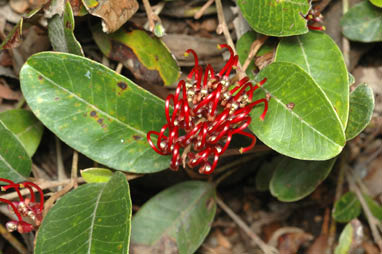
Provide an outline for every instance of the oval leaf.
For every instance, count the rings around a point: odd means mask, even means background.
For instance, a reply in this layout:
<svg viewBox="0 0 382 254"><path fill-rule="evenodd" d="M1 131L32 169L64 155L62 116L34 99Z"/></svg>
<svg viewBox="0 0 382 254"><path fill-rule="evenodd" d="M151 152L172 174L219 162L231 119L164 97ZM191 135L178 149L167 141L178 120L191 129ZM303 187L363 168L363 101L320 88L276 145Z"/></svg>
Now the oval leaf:
<svg viewBox="0 0 382 254"><path fill-rule="evenodd" d="M158 38L142 30L128 30L123 28L112 34L108 35L100 31L99 27L93 27L93 38L104 55L116 61L123 63L125 67L129 69L136 79L144 81L148 83L170 85L176 82L180 75L180 70L175 60L163 42Z"/></svg>
<svg viewBox="0 0 382 254"><path fill-rule="evenodd" d="M368 195L364 194L364 198L370 210L370 211L373 215L376 218L380 221L382 221L382 206L380 205Z"/></svg>
<svg viewBox="0 0 382 254"><path fill-rule="evenodd" d="M273 196L277 197L280 200L286 202L290 202L299 200L311 194L316 188L329 174L336 160L337 159L333 159L325 161L306 161L291 159L293 158L284 157L277 166L270 183L270 190Z"/></svg>
<svg viewBox="0 0 382 254"><path fill-rule="evenodd" d="M269 190L269 185L273 175L278 165L282 160L283 156L280 155L280 156L273 157L271 161L267 161L263 162L261 166L258 170L256 175L256 179L255 181L257 190L261 191L265 191Z"/></svg>
<svg viewBox="0 0 382 254"><path fill-rule="evenodd" d="M357 197L355 193L351 192L348 192L342 196L335 204L335 208L334 210L333 217L336 221L344 223L346 223L359 216L361 212L362 209L361 204Z"/></svg>
<svg viewBox="0 0 382 254"><path fill-rule="evenodd" d="M81 170L81 175L86 182L89 183L100 183L106 182L111 178L113 174L111 170L103 168L87 168L89 169Z"/></svg>
<svg viewBox="0 0 382 254"><path fill-rule="evenodd" d="M108 253L119 253L124 254L128 253L131 227L131 202L128 183L124 174L117 171L108 183L98 183L86 184L81 186L62 197L48 213L44 219L37 235L35 251L36 254L49 253L55 254L70 253L95 253L99 254Z"/></svg>
<svg viewBox="0 0 382 254"><path fill-rule="evenodd" d="M326 94L339 117L344 128L345 129L347 123L349 107L349 82L347 69L341 52L337 45L329 36L324 33L315 31L312 31L307 34L289 38L282 39L276 51L276 61L289 62L297 64L307 72L316 82Z"/></svg>
<svg viewBox="0 0 382 254"><path fill-rule="evenodd" d="M52 46L55 51L65 52L79 55L83 56L83 51L80 44L76 39L74 35L74 27L75 25L74 18L71 6L69 2L66 2L64 14L61 17L58 13L51 19L50 19L48 24L49 38L51 42Z"/></svg>
<svg viewBox="0 0 382 254"><path fill-rule="evenodd" d="M22 109L13 109L0 113L0 119L3 123L10 131L14 133L16 137L23 146L30 157L34 154L37 148L40 143L43 132L43 126L39 120L34 116L32 112Z"/></svg>
<svg viewBox="0 0 382 254"><path fill-rule="evenodd" d="M352 250L362 243L362 239L359 239L363 237L362 228L362 224L356 219L347 224L344 229L341 233L339 240L339 242L335 249L335 254L347 254L352 253Z"/></svg>
<svg viewBox="0 0 382 254"><path fill-rule="evenodd" d="M24 181L26 177L30 174L32 162L30 158L22 145L16 135L9 130L4 123L0 119L0 177L8 179L17 182Z"/></svg>
<svg viewBox="0 0 382 254"><path fill-rule="evenodd" d="M363 42L371 42L382 41L382 9L374 6L368 1L366 0L350 8L348 12L343 16L341 20L341 24L343 29L343 34L351 40Z"/></svg>
<svg viewBox="0 0 382 254"><path fill-rule="evenodd" d="M376 6L382 8L382 0L370 0L371 3Z"/></svg>
<svg viewBox="0 0 382 254"><path fill-rule="evenodd" d="M166 119L158 117L164 114L164 102L127 79L102 65L83 57L62 53L46 52L31 56L23 67L20 73L21 85L25 98L35 115L52 131L61 139L70 146L94 160L109 167L125 171L141 173L154 172L167 168L169 164L169 157L159 155L153 151L146 141L146 133L151 130L160 129Z"/></svg>
<svg viewBox="0 0 382 254"><path fill-rule="evenodd" d="M163 191L152 198L142 207L133 218L132 225L132 239L131 254L152 253L162 253L163 249L167 246L167 253L176 253L183 254L194 253L201 244L209 231L216 211L215 194L214 186L206 182L191 181L178 184Z"/></svg>
<svg viewBox="0 0 382 254"><path fill-rule="evenodd" d="M353 139L355 137L364 130L371 120L374 108L374 99L373 90L365 84L360 84L350 95L350 103L349 118L349 122L346 129L346 136L347 140Z"/></svg>
<svg viewBox="0 0 382 254"><path fill-rule="evenodd" d="M303 0L282 0L278 1L274 0L239 0L238 4L244 17L252 28L257 32L267 35L281 37L302 34L309 32L306 23L306 21L302 15L306 15L310 9L310 5L309 1Z"/></svg>
<svg viewBox="0 0 382 254"><path fill-rule="evenodd" d="M259 116L263 110L262 106L255 107L252 111L252 121L249 128L255 133L260 140L273 149L280 153L297 159L308 160L326 160L332 158L340 153L345 143L345 138L341 123L330 102L322 90L308 74L295 64L283 62L274 62L266 67L258 74L257 79L259 81L266 77L267 81L258 91L256 98L270 97L269 104L269 109L264 121L259 120Z"/></svg>

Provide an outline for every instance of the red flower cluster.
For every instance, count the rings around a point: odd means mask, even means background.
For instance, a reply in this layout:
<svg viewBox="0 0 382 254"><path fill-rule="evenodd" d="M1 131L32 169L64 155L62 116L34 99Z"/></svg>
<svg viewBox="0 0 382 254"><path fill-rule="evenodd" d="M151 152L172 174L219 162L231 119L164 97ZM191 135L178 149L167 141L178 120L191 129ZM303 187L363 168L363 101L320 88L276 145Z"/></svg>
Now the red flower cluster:
<svg viewBox="0 0 382 254"><path fill-rule="evenodd" d="M9 232L17 231L20 233L26 233L30 232L40 225L42 220L42 215L44 204L44 197L41 188L37 185L31 182L15 183L9 179L0 178L0 181L8 184L1 187L1 191L5 191L10 189L14 189L17 193L20 201L14 202L0 197L0 201L8 204L13 211L16 215L19 221L10 221L6 223L6 227ZM25 198L21 195L20 188L28 188L30 192L30 198ZM36 199L33 188L34 188L39 192L40 196L40 201L36 203ZM35 224L33 225L23 220L23 217L28 217Z"/></svg>
<svg viewBox="0 0 382 254"><path fill-rule="evenodd" d="M323 19L323 17L319 10L313 9L311 9L307 15L306 14L305 18L308 22L308 25L307 25L310 30L315 30L322 31L326 30L326 27L322 25Z"/></svg>
<svg viewBox="0 0 382 254"><path fill-rule="evenodd" d="M266 82L266 78L254 86L247 76L231 85L229 78L232 69L236 67L238 62L238 57L228 45L222 44L218 48L227 48L230 53L230 58L220 72L216 74L210 64L207 65L203 75L203 69L199 64L197 54L189 48L184 55L193 54L195 63L193 68L189 74L186 81L180 80L176 89L175 95L169 94L165 102L165 113L167 122L159 132L151 131L147 133L147 139L150 145L158 154L165 155L172 154L172 158L170 168L177 171L180 164L193 168L199 166L199 173L208 174L213 172L217 164L220 155L224 153L228 147L234 134L240 134L251 138L252 142L248 147L239 149L243 154L255 145L256 139L254 135L243 131L251 122L250 112L257 104L264 103L265 107L260 119L264 120L268 106L268 102L265 98L252 102L253 94L257 88ZM153 134L157 136L156 146L151 138ZM173 111L169 105L173 103Z"/></svg>

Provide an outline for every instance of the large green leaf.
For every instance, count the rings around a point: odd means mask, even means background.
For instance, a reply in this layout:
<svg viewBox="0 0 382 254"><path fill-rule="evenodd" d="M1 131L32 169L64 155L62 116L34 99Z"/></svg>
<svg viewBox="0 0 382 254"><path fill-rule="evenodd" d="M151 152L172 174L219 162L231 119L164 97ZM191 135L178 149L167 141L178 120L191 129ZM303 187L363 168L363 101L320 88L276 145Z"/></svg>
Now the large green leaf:
<svg viewBox="0 0 382 254"><path fill-rule="evenodd" d="M48 52L36 54L27 60L20 73L22 91L31 109L40 120L63 141L75 149L96 161L115 169L132 172L146 173L158 171L168 167L169 163L169 157L157 155L146 142L146 133L151 130L159 130L162 126L164 121L164 102L160 99L141 88L128 79L93 61L79 56L62 53Z"/></svg>
<svg viewBox="0 0 382 254"><path fill-rule="evenodd" d="M370 0L371 3L376 6L382 8L382 0Z"/></svg>
<svg viewBox="0 0 382 254"><path fill-rule="evenodd" d="M17 182L23 181L30 174L32 161L25 150L22 144L13 132L11 132L3 122L4 121L0 120L0 177L8 179Z"/></svg>
<svg viewBox="0 0 382 254"><path fill-rule="evenodd" d="M148 201L137 213L133 218L132 225L132 244L131 248L132 254L151 253L164 253L163 248L172 248L165 253L193 254L202 243L209 231L216 211L215 195L215 189L213 185L206 182L191 181L178 184L163 191Z"/></svg>
<svg viewBox="0 0 382 254"><path fill-rule="evenodd" d="M131 202L128 182L124 174L118 171L107 183L93 183L83 185L62 197L48 213L44 219L38 233L36 241L35 254L49 253L54 254L73 253L92 253L97 254L116 253L127 254L129 250L129 245L131 226Z"/></svg>
<svg viewBox="0 0 382 254"><path fill-rule="evenodd" d="M289 62L297 64L307 72L316 82L320 86L327 96L335 109L345 129L347 123L349 107L349 82L347 69L341 52L337 45L327 34L316 31L312 31L304 35L282 39L276 51L276 61Z"/></svg>
<svg viewBox="0 0 382 254"><path fill-rule="evenodd" d="M342 17L341 22L342 27L344 35L351 40L363 42L371 42L382 41L382 9L372 5L372 4L367 0L360 3L349 9L349 11Z"/></svg>
<svg viewBox="0 0 382 254"><path fill-rule="evenodd" d="M256 178L255 181L257 190L262 191L268 191L269 189L270 182L275 171L278 165L282 160L283 156L280 155L278 156L273 157L271 161L264 161L258 170L256 174Z"/></svg>
<svg viewBox="0 0 382 254"><path fill-rule="evenodd" d="M278 164L270 183L270 190L273 196L277 197L280 200L286 202L290 202L299 200L311 194L316 188L328 175L331 171L336 159L333 159L325 161L305 161L284 157Z"/></svg>
<svg viewBox="0 0 382 254"><path fill-rule="evenodd" d="M362 210L360 201L358 199L355 193L351 192L348 192L342 196L335 204L335 208L333 213L333 217L336 221L344 223L346 223L359 216Z"/></svg>
<svg viewBox="0 0 382 254"><path fill-rule="evenodd" d="M307 23L303 16L308 13L310 6L310 2L305 0L239 0L238 4L244 17L252 28L257 32L267 35L280 37L283 36L288 36L302 34L309 32L306 23Z"/></svg>
<svg viewBox="0 0 382 254"><path fill-rule="evenodd" d="M360 84L350 95L350 100L349 121L345 132L347 140L353 139L355 137L368 125L372 117L373 112L374 108L374 99L373 90L365 84Z"/></svg>
<svg viewBox="0 0 382 254"><path fill-rule="evenodd" d="M102 32L99 27L93 27L92 30L95 41L102 52L105 55L116 61L123 63L125 67L129 69L136 78L152 84L164 83L166 85L171 85L177 81L180 75L180 70L174 58L165 45L160 39L145 31L136 29L137 30L129 30L122 28L115 32L109 35Z"/></svg>
<svg viewBox="0 0 382 254"><path fill-rule="evenodd" d="M264 121L260 120L259 116L263 110L262 106L255 107L251 114L252 120L250 128L260 140L273 149L280 153L297 159L308 160L326 160L332 158L340 153L345 143L345 138L341 123L330 102L326 95L313 79L303 70L298 66L294 64L285 62L274 62L263 69L256 78L259 81L267 77L267 81L262 87L256 95L256 99L269 97L269 109Z"/></svg>
<svg viewBox="0 0 382 254"><path fill-rule="evenodd" d="M0 119L7 128L14 133L17 138L24 147L26 151L30 157L34 154L37 148L40 143L43 132L43 126L39 120L34 116L32 112L22 109L13 109L0 113Z"/></svg>
<svg viewBox="0 0 382 254"><path fill-rule="evenodd" d="M73 33L75 25L74 18L71 6L69 2L66 1L65 10L62 16L56 14L53 18L49 20L48 26L49 36L53 49L57 51L70 53L79 55L83 56L83 52L80 43L76 39Z"/></svg>

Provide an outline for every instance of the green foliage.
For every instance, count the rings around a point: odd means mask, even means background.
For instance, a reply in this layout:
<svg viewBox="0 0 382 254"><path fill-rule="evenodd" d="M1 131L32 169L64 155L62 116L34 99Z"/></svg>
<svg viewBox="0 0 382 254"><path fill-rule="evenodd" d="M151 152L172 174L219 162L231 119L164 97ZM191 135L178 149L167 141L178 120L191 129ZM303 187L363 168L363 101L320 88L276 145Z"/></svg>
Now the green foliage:
<svg viewBox="0 0 382 254"><path fill-rule="evenodd" d="M282 39L277 49L275 61L290 62L298 65L302 68L311 76L326 95L335 111L341 120L342 126L346 126L348 117L349 103L349 83L347 70L341 51L333 40L325 33L312 31L304 35L286 38Z"/></svg>
<svg viewBox="0 0 382 254"><path fill-rule="evenodd" d="M266 35L282 37L307 33L308 29L306 25L306 21L302 15L306 15L309 11L310 5L309 1L301 0L282 0L278 1L272 0L239 0L238 4L244 17L255 31Z"/></svg>
<svg viewBox="0 0 382 254"><path fill-rule="evenodd" d="M337 221L339 222L346 223L359 216L361 212L361 204L357 197L355 193L351 192L348 192L342 196L335 204L335 209L333 214L333 218Z"/></svg>
<svg viewBox="0 0 382 254"><path fill-rule="evenodd" d="M168 167L170 158L156 154L146 142L146 133L153 129L160 129L165 119L157 118L164 113L164 102L160 99L139 87L131 81L100 64L83 57L61 53L46 52L34 55L24 65L20 73L22 91L26 100L34 113L45 125L61 139L75 149L96 161L116 169L124 171L144 173L159 171Z"/></svg>
<svg viewBox="0 0 382 254"><path fill-rule="evenodd" d="M49 212L44 219L38 233L36 242L35 253L40 254L49 252L53 254L72 253L95 253L99 254L108 253L118 253L125 254L129 252L129 245L131 226L131 202L128 183L124 174L118 172L106 183L96 183L86 184L81 186L62 197Z"/></svg>
<svg viewBox="0 0 382 254"><path fill-rule="evenodd" d="M207 182L191 181L178 184L163 191L152 198L134 215L132 223L132 249L133 253L157 253L161 251L161 246L165 245L170 247L172 252L182 254L194 253L201 244L209 231L216 212L215 189L213 185Z"/></svg>
<svg viewBox="0 0 382 254"><path fill-rule="evenodd" d="M362 234L362 227L361 223L357 220L353 220L346 225L340 236L338 245L336 246L334 254L349 254L352 249L352 247L356 246L356 242L358 242L359 244L360 239L359 239Z"/></svg>
<svg viewBox="0 0 382 254"><path fill-rule="evenodd" d="M295 64L284 62L274 62L266 67L258 74L257 79L259 81L266 77L267 81L261 88L256 98L270 97L269 104L269 112L263 122L259 117L263 108L262 106L257 107L251 112L252 121L249 127L256 135L260 140L273 149L280 153L297 159L310 160L326 160L332 158L341 152L345 142L345 138L341 123L329 100L326 95L313 79L305 71Z"/></svg>
<svg viewBox="0 0 382 254"><path fill-rule="evenodd" d="M341 22L342 27L344 35L351 40L363 42L373 42L382 41L382 8L378 8L374 6L367 0L358 4L353 7L342 17Z"/></svg>
<svg viewBox="0 0 382 254"><path fill-rule="evenodd" d="M305 161L292 159L292 158L285 157L278 163L270 183L270 190L273 196L277 197L280 201L290 202L299 200L312 193L319 184L328 176L332 169L336 159L333 159L325 161Z"/></svg>
<svg viewBox="0 0 382 254"><path fill-rule="evenodd" d="M369 0L372 4L378 7L382 8L382 0Z"/></svg>
<svg viewBox="0 0 382 254"><path fill-rule="evenodd" d="M92 183L107 182L111 178L113 174L111 170L103 168L87 168L89 169L81 170L81 175L86 182L88 183Z"/></svg>
<svg viewBox="0 0 382 254"><path fill-rule="evenodd" d="M374 108L374 97L372 89L365 84L360 84L350 95L350 101L349 120L348 125L345 132L347 140L353 139L355 137L368 125L371 119Z"/></svg>
<svg viewBox="0 0 382 254"><path fill-rule="evenodd" d="M21 109L13 109L15 110L10 110L0 113L0 119L5 126L15 135L18 140L23 146L26 151L30 157L32 157L40 143L43 132L43 126L39 120L30 111Z"/></svg>

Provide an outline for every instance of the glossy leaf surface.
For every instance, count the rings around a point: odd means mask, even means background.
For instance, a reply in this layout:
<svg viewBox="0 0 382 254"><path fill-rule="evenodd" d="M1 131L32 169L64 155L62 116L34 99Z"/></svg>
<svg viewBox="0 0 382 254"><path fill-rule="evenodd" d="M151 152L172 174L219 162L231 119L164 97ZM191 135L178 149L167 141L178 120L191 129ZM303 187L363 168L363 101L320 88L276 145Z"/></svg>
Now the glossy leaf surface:
<svg viewBox="0 0 382 254"><path fill-rule="evenodd" d="M23 146L19 141L15 134L11 132L1 120L0 121L0 177L8 179L17 182L23 181L30 174L32 161L25 150Z"/></svg>
<svg viewBox="0 0 382 254"><path fill-rule="evenodd" d="M89 169L81 170L81 175L86 182L89 183L93 183L106 182L111 178L113 174L111 170L103 168L87 168Z"/></svg>
<svg viewBox="0 0 382 254"><path fill-rule="evenodd" d="M62 53L47 52L31 56L23 67L20 74L22 91L31 109L40 120L63 141L88 157L100 163L119 170L143 173L159 171L168 167L169 163L169 157L159 155L153 151L146 141L146 133L151 130L160 130L164 121L164 102L160 99L139 87L131 81L100 64L83 57Z"/></svg>
<svg viewBox="0 0 382 254"><path fill-rule="evenodd" d="M93 36L98 46L104 55L112 59L123 63L125 67L129 69L134 76L139 80L151 83L163 83L166 85L170 85L176 82L180 75L180 70L175 60L167 48L161 40L145 31L136 29L131 31L124 28L119 29L118 31L109 35L105 34L98 27L93 27Z"/></svg>
<svg viewBox="0 0 382 254"><path fill-rule="evenodd" d="M350 103L349 118L349 122L345 132L347 140L353 139L355 137L364 130L371 120L374 108L374 97L373 90L365 84L360 84L350 95Z"/></svg>
<svg viewBox="0 0 382 254"><path fill-rule="evenodd" d="M309 1L301 0L285 0L281 1L273 0L239 0L238 4L243 15L253 29L257 32L267 35L279 37L295 35L307 33L308 29L306 25L306 21L302 15L306 15L308 13L310 6Z"/></svg>
<svg viewBox="0 0 382 254"><path fill-rule="evenodd" d="M23 146L26 151L30 157L34 154L37 148L40 143L43 132L43 126L39 120L34 116L32 112L22 109L13 109L0 113L0 119L3 123L16 137Z"/></svg>
<svg viewBox="0 0 382 254"><path fill-rule="evenodd" d="M345 143L345 138L341 123L330 102L325 94L317 84L305 71L295 64L284 62L274 62L263 69L257 76L257 82L267 77L267 81L262 87L256 91L256 99L270 97L268 111L264 121L259 120L263 108L262 104L256 107L251 112L252 120L250 128L260 140L273 149L280 153L297 159L308 160L326 160L332 158L340 153Z"/></svg>
<svg viewBox="0 0 382 254"><path fill-rule="evenodd" d="M361 212L362 209L361 204L357 197L355 193L351 192L348 192L342 196L335 204L335 209L333 214L333 218L337 221L339 222L346 223L359 216Z"/></svg>
<svg viewBox="0 0 382 254"><path fill-rule="evenodd" d="M293 158L284 157L277 166L270 183L270 190L273 196L277 197L280 201L290 202L300 200L313 192L316 188L329 174L336 160L337 159L333 159L325 161L306 161L291 159Z"/></svg>
<svg viewBox="0 0 382 254"><path fill-rule="evenodd" d="M348 12L343 16L341 20L341 24L343 29L343 34L351 40L363 42L373 42L382 41L382 8L378 8L366 0L350 8Z"/></svg>
<svg viewBox="0 0 382 254"><path fill-rule="evenodd" d="M167 253L176 253L183 254L194 253L201 244L209 231L216 211L215 194L214 186L207 182L193 181L178 184L159 193L142 206L138 212L134 215L132 223L132 244L131 248L132 254L149 253L162 253L164 246L168 246L172 250Z"/></svg>
<svg viewBox="0 0 382 254"><path fill-rule="evenodd" d="M282 160L283 156L276 156L278 157L274 157L271 161L266 161L262 163L256 174L256 186L257 190L261 191L265 191L269 190L270 181L271 181L273 175L278 165Z"/></svg>
<svg viewBox="0 0 382 254"><path fill-rule="evenodd" d="M346 126L348 117L349 105L349 86L348 73L341 51L333 40L325 33L314 31L307 33L308 34L282 39L276 51L276 61L289 62L297 64L309 74L326 94L339 117L343 126Z"/></svg>
<svg viewBox="0 0 382 254"><path fill-rule="evenodd" d="M74 32L75 25L74 18L71 6L69 2L66 2L65 6L65 10L62 16L57 14L50 20L48 24L49 38L51 42L52 46L55 51L65 52L83 56L83 52L80 43L76 39L73 32Z"/></svg>
<svg viewBox="0 0 382 254"><path fill-rule="evenodd" d="M49 253L53 254L72 253L95 253L100 254L107 253L126 254L129 250L129 242L131 227L131 202L128 182L124 174L118 171L107 183L95 183L83 185L63 196L48 213L44 219L38 233L36 242L35 253L38 254Z"/></svg>

